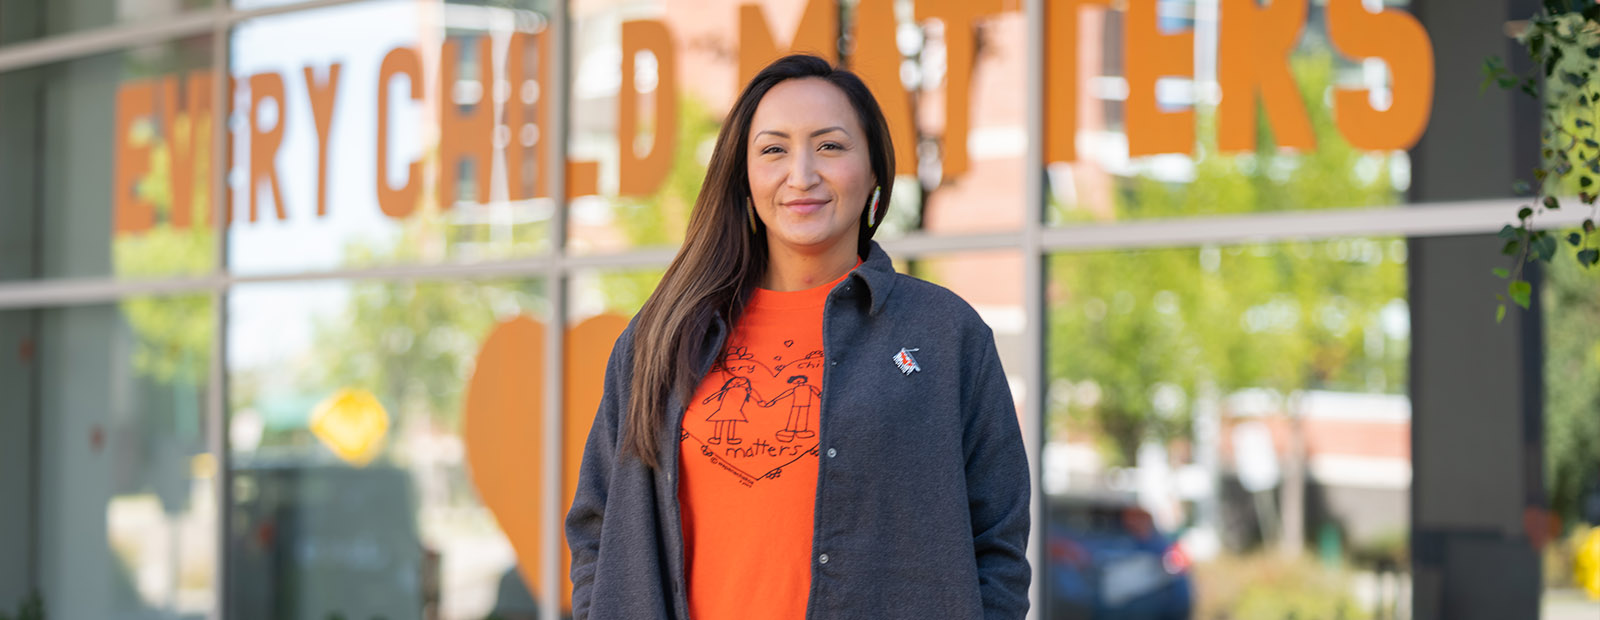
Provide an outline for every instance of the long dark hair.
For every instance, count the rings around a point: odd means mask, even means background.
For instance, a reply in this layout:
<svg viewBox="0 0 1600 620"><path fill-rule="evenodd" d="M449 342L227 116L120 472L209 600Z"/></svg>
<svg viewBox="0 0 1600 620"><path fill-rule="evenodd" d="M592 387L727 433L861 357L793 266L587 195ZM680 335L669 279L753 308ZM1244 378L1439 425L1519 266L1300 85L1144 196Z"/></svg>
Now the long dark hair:
<svg viewBox="0 0 1600 620"><path fill-rule="evenodd" d="M668 401L675 394L687 399L700 379L695 365L707 352L704 337L718 316L730 326L738 319L750 294L767 270L768 254L764 223L752 234L746 203L750 194L746 154L753 114L766 93L776 84L790 79L820 78L840 89L855 111L866 138L872 171L880 188L880 215L890 202L895 165L893 147L884 115L866 85L853 73L812 55L791 55L776 60L759 72L743 90L722 126L680 250L635 320L633 343L633 372L624 426L623 453L632 453L653 469L660 464L656 438L663 425ZM865 259L876 225L868 226L864 203L857 253Z"/></svg>

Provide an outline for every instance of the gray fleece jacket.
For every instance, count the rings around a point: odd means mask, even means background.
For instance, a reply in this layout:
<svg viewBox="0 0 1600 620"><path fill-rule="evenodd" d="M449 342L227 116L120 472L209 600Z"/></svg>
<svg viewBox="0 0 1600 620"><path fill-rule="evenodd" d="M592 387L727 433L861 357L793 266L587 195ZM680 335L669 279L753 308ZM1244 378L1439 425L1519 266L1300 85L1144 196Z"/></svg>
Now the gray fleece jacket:
<svg viewBox="0 0 1600 620"><path fill-rule="evenodd" d="M890 258L874 242L866 260L830 293L825 304L823 334L826 360L819 426L819 450L808 619L1021 619L1027 610L1031 570L1025 555L1030 528L1030 475L1011 393L989 328L966 302L942 287L894 272ZM575 500L564 524L572 554L573 618L603 620L688 619L682 535L677 487L679 432L685 406L674 398L658 441L662 466L654 470L619 452L632 368L632 327L616 341L606 372L604 394L585 447ZM695 370L703 375L711 366L730 329L719 320L706 335L709 353ZM918 371L904 372L896 359L902 348L911 350Z"/></svg>

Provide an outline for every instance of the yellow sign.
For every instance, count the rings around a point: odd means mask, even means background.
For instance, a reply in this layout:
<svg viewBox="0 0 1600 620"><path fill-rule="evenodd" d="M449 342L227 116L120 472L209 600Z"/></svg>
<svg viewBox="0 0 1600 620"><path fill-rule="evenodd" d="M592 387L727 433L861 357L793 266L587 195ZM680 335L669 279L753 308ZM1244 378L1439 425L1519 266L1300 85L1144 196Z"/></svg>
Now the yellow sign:
<svg viewBox="0 0 1600 620"><path fill-rule="evenodd" d="M346 388L338 391L317 405L312 414L310 422L310 431L339 458L359 468L368 464L380 451L389 426L388 415L379 401L367 390Z"/></svg>
<svg viewBox="0 0 1600 620"><path fill-rule="evenodd" d="M1595 527L1590 529L1587 535L1583 537L1577 548L1574 565L1574 579L1577 584L1586 591L1591 599L1600 600L1600 527Z"/></svg>

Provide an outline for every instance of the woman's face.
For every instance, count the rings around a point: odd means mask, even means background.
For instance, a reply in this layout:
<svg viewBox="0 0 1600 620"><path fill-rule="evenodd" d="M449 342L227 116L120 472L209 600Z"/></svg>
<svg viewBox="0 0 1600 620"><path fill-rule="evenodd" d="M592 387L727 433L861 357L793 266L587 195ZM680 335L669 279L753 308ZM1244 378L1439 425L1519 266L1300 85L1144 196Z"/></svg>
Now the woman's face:
<svg viewBox="0 0 1600 620"><path fill-rule="evenodd" d="M861 224L860 219L874 185L867 140L853 109L843 92L820 77L785 80L770 89L759 104L752 119L747 157L749 182L757 215L767 227L768 242L809 254L827 252L847 243L853 255Z"/></svg>

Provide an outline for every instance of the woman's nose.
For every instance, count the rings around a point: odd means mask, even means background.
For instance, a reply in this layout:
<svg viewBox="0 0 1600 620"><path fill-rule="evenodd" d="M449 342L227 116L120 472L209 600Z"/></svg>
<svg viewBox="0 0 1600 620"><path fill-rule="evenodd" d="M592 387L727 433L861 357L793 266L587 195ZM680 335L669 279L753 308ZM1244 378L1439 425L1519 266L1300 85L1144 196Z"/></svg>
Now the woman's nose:
<svg viewBox="0 0 1600 620"><path fill-rule="evenodd" d="M787 182L793 189L806 190L816 185L820 179L817 172L813 153L802 150L791 158L790 165L791 169L788 176Z"/></svg>

